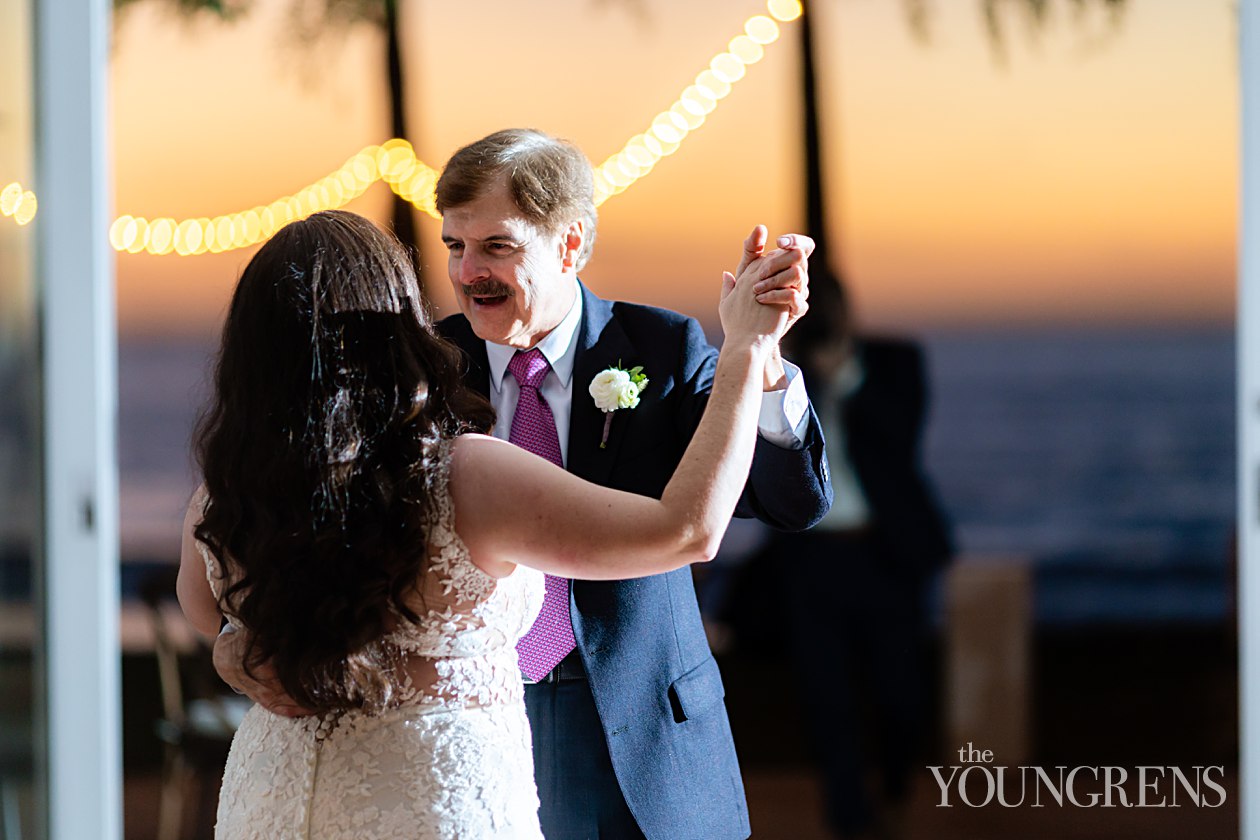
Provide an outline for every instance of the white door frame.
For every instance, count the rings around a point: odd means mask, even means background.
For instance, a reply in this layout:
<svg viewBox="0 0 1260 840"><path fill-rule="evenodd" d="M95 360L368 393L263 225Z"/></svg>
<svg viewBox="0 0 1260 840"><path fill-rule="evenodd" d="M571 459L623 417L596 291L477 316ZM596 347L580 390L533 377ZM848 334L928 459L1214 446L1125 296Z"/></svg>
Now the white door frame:
<svg viewBox="0 0 1260 840"><path fill-rule="evenodd" d="M107 239L111 206L107 115L111 13L109 0L35 0L36 186L38 200L36 265L41 335L44 525L43 535L48 821L50 840L117 839L122 837L121 699L119 621L116 327L114 305L113 256Z"/></svg>
<svg viewBox="0 0 1260 840"><path fill-rule="evenodd" d="M1241 837L1260 840L1260 565L1260 486L1260 281L1260 0L1244 0L1239 5L1240 160L1241 166L1237 332L1238 516L1238 600L1240 668L1240 783Z"/></svg>

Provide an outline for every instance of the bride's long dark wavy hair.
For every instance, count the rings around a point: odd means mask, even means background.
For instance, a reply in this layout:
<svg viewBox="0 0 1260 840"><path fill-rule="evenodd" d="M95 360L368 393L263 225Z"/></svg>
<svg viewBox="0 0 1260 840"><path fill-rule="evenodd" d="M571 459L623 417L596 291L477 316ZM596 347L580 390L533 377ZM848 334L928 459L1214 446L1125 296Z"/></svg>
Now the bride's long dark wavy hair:
<svg viewBox="0 0 1260 840"><path fill-rule="evenodd" d="M264 662L273 667L281 685L300 704L319 713L388 703L392 676L376 642L391 628L394 610L415 620L407 601L427 556L424 521L432 503L434 464L439 442L467 431L487 431L494 418L488 402L461 383L464 364L460 352L434 334L410 259L400 244L363 217L332 210L287 225L257 252L240 277L224 326L212 400L195 432L195 450L210 500L195 534L217 557L229 583L219 606L250 632L244 665L251 672Z"/></svg>

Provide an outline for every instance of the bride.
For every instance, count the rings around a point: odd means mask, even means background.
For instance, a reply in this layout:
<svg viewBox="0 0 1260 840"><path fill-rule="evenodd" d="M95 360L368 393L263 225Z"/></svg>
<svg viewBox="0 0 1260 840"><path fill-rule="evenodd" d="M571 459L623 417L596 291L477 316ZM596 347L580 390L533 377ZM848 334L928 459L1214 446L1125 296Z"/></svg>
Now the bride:
<svg viewBox="0 0 1260 840"><path fill-rule="evenodd" d="M254 705L233 740L221 791L216 837L239 838L541 838L529 735L515 645L542 605L544 573L587 579L623 579L668 571L713 556L745 482L753 453L764 360L787 326L786 310L757 303L753 291L759 260L722 284L720 310L725 338L705 416L660 501L587 483L527 451L485 435L494 420L489 404L462 384L459 352L434 335L409 258L397 241L357 215L333 210L283 227L251 260L238 282L225 323L211 407L197 433L197 456L205 479L186 516L178 590L182 607L199 631L214 636L223 624L246 629L246 668L264 669L309 716L285 718Z"/></svg>

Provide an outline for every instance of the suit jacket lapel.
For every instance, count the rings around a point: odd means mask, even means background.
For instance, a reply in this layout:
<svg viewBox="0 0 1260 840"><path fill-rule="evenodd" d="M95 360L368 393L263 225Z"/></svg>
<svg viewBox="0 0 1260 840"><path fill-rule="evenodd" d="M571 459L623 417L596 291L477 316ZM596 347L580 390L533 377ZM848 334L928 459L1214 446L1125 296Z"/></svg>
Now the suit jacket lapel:
<svg viewBox="0 0 1260 840"><path fill-rule="evenodd" d="M588 391L589 384L599 372L615 364L624 367L636 365L634 348L618 322L613 319L613 304L596 297L582 284L583 312L578 338L573 376L567 467L569 471L597 484L608 484L622 442L626 436L626 426L634 420L632 410L614 411L606 447L600 448L606 416L596 406Z"/></svg>

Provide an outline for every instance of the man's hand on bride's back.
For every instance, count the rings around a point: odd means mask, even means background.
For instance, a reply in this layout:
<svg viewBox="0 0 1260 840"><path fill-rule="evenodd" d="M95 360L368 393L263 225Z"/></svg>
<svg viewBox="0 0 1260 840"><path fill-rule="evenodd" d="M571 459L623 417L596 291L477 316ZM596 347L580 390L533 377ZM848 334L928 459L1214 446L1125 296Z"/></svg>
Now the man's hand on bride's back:
<svg viewBox="0 0 1260 840"><path fill-rule="evenodd" d="M299 705L284 691L269 664L265 663L251 668L247 674L243 666L244 654L247 640L246 631L236 630L225 630L216 639L213 651L213 664L218 675L236 692L245 695L274 714L287 717L302 717L313 713Z"/></svg>

